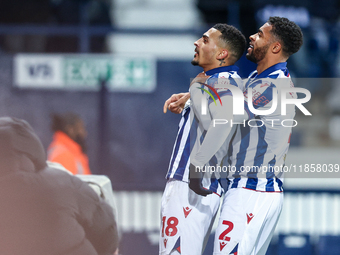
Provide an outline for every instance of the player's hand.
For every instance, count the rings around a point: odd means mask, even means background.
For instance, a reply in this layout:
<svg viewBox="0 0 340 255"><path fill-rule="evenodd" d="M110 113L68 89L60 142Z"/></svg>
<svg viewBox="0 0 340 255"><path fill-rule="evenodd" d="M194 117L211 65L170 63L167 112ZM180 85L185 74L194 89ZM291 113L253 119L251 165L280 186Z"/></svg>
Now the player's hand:
<svg viewBox="0 0 340 255"><path fill-rule="evenodd" d="M206 196L213 193L209 190L204 188L202 185L202 183L203 173L195 170L197 168L192 164L190 164L189 169L189 188L195 192L197 194L202 196Z"/></svg>
<svg viewBox="0 0 340 255"><path fill-rule="evenodd" d="M185 93L173 94L170 98L165 101L163 108L163 112L166 113L168 109L172 112L178 114L179 114L182 112L185 105L185 104L190 97L190 93L189 92Z"/></svg>
<svg viewBox="0 0 340 255"><path fill-rule="evenodd" d="M207 76L204 72L199 73L192 81L191 80L190 86L195 83L206 83L206 80L211 76Z"/></svg>

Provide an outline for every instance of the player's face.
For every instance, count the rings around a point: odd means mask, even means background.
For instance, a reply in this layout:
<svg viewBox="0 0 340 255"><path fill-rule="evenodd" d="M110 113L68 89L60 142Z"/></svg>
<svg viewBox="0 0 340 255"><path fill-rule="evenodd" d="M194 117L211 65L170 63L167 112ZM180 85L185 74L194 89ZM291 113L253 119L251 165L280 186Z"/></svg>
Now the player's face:
<svg viewBox="0 0 340 255"><path fill-rule="evenodd" d="M194 43L195 47L195 53L194 58L191 63L194 65L197 65L203 67L203 68L212 69L215 63L218 52L219 46L218 47L219 42L219 38L221 34L221 32L213 28L210 29L202 35L203 36ZM212 68L209 67L212 66Z"/></svg>
<svg viewBox="0 0 340 255"><path fill-rule="evenodd" d="M249 37L250 41L248 50L246 55L247 59L255 63L258 63L263 60L266 56L268 52L268 50L274 39L270 31L273 27L267 23L265 23L258 31L257 33L252 35Z"/></svg>

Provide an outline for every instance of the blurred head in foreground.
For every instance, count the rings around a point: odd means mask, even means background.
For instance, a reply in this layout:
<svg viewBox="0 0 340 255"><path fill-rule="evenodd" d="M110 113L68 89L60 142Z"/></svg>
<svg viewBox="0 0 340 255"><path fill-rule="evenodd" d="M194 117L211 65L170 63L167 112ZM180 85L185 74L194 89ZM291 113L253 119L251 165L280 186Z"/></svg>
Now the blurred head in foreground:
<svg viewBox="0 0 340 255"><path fill-rule="evenodd" d="M11 171L16 170L22 167L28 167L32 170L33 168L37 171L41 170L46 167L46 156L45 151L42 144L30 125L26 121L8 117L2 117L0 120L0 166L1 168L0 172L3 173L7 171Z"/></svg>
<svg viewBox="0 0 340 255"><path fill-rule="evenodd" d="M0 202L1 206L0 215L0 255L19 255L23 254L30 255L60 254L67 255L88 255L113 254L117 248L117 228L111 207L102 200L87 183L83 182L78 178L65 172L46 165L46 154L40 141L29 124L25 121L13 118L0 118Z"/></svg>

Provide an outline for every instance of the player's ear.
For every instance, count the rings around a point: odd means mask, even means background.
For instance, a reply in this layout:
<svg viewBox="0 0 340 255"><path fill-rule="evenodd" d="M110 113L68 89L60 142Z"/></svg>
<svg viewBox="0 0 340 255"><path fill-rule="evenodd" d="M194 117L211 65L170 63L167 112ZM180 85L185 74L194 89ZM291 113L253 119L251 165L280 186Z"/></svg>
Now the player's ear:
<svg viewBox="0 0 340 255"><path fill-rule="evenodd" d="M224 49L221 49L218 55L217 56L217 60L226 59L228 56L228 50Z"/></svg>
<svg viewBox="0 0 340 255"><path fill-rule="evenodd" d="M272 46L272 52L275 54L279 53L281 51L282 47L281 43L279 42L275 42Z"/></svg>

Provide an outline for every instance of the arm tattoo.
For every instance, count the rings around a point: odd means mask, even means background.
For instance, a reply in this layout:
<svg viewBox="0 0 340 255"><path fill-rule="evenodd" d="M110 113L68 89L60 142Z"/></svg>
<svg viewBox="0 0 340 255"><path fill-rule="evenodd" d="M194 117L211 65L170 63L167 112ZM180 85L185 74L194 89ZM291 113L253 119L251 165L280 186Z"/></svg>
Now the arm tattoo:
<svg viewBox="0 0 340 255"><path fill-rule="evenodd" d="M218 66L222 66L225 62L225 60L224 59L220 59L222 60L218 60L220 61L220 65Z"/></svg>

